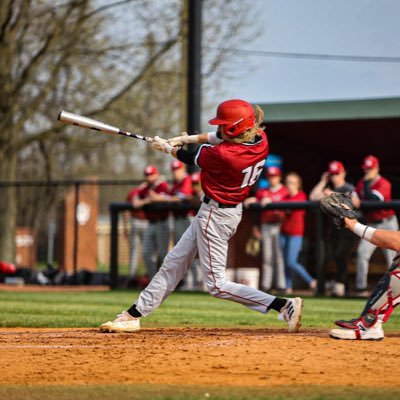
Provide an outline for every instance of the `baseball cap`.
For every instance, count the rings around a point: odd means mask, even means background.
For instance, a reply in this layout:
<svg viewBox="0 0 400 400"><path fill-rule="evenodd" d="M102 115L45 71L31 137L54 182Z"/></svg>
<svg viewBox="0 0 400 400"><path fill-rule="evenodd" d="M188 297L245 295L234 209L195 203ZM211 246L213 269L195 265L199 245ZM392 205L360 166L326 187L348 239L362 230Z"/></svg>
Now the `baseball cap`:
<svg viewBox="0 0 400 400"><path fill-rule="evenodd" d="M369 155L365 157L361 166L362 169L366 169L375 168L379 167L379 162L378 158L372 155Z"/></svg>
<svg viewBox="0 0 400 400"><path fill-rule="evenodd" d="M183 167L184 165L181 161L177 160L173 160L171 163L171 170L175 170Z"/></svg>
<svg viewBox="0 0 400 400"><path fill-rule="evenodd" d="M157 167L156 167L152 165L149 165L145 167L144 171L144 175L147 176L153 175L158 173L158 171Z"/></svg>
<svg viewBox="0 0 400 400"><path fill-rule="evenodd" d="M266 169L267 174L269 177L276 176L281 176L281 169L279 167L273 166L267 167L267 171Z"/></svg>
<svg viewBox="0 0 400 400"><path fill-rule="evenodd" d="M195 173L191 174L191 179L192 183L200 183L200 172L193 172Z"/></svg>
<svg viewBox="0 0 400 400"><path fill-rule="evenodd" d="M345 170L342 162L334 160L335 161L331 161L328 166L328 170L327 172L331 175L333 175L341 173Z"/></svg>

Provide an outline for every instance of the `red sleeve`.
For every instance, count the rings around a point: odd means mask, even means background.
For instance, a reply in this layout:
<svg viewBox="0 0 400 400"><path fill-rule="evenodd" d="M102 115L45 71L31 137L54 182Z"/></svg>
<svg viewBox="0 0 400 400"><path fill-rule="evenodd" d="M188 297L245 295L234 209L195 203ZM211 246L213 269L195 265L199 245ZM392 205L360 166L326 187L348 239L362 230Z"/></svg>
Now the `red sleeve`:
<svg viewBox="0 0 400 400"><path fill-rule="evenodd" d="M127 196L126 201L128 202L132 202L133 197L135 196L138 191L138 189L136 188L134 189L132 189Z"/></svg>
<svg viewBox="0 0 400 400"><path fill-rule="evenodd" d="M372 192L378 192L382 196L384 201L387 201L391 199L391 183L385 179L381 178L381 179L378 186L377 184L377 188L371 188L372 190Z"/></svg>
<svg viewBox="0 0 400 400"><path fill-rule="evenodd" d="M167 181L162 181L157 187L155 191L160 194L167 194L168 192L168 185Z"/></svg>

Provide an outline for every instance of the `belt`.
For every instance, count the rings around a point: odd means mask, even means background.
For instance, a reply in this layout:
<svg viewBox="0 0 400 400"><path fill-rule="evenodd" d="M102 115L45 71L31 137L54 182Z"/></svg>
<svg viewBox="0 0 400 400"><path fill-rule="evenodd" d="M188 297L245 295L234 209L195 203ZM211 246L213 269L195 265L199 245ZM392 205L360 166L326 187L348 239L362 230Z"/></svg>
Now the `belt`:
<svg viewBox="0 0 400 400"><path fill-rule="evenodd" d="M230 204L232 205L220 203L214 200L209 198L206 196L204 196L203 201L204 203L209 204L210 202L213 203L218 204L216 205L220 208L235 208L239 205L237 204Z"/></svg>

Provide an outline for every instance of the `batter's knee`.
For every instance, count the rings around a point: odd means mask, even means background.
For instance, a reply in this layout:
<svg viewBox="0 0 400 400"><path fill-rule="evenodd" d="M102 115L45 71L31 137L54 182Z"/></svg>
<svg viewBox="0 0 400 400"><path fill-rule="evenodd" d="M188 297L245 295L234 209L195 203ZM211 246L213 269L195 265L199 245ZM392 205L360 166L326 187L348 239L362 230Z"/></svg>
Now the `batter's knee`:
<svg viewBox="0 0 400 400"><path fill-rule="evenodd" d="M224 291L224 287L227 281L225 279L225 281L218 282L220 281L215 282L211 282L207 284L207 289L210 295L211 295L214 297L219 298L223 296L225 292Z"/></svg>

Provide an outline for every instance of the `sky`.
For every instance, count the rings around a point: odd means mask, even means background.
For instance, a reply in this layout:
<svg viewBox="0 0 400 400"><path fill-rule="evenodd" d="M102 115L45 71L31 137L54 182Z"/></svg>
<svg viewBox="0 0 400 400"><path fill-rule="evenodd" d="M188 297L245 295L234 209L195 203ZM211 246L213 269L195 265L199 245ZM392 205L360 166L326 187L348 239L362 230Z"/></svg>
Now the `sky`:
<svg viewBox="0 0 400 400"><path fill-rule="evenodd" d="M400 57L400 0L255 0L251 3L258 9L257 14L262 21L262 34L246 45L246 50L254 50L358 56L389 57ZM223 92L218 95L222 98L242 98L254 103L272 103L319 100L400 97L400 62L369 62L301 59L267 57L248 54L248 58L252 67L250 71L245 72L238 70L237 77L227 79L224 85Z"/></svg>

